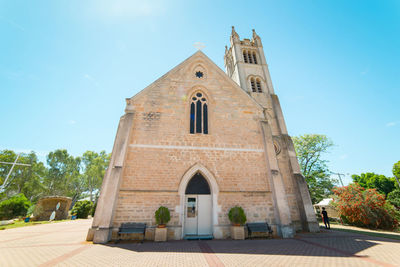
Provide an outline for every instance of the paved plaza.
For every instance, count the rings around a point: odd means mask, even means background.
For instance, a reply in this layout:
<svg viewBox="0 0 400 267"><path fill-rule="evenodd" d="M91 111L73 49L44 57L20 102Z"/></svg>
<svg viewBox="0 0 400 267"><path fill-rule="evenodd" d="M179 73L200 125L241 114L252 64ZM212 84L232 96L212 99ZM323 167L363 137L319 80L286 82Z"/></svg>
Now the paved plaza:
<svg viewBox="0 0 400 267"><path fill-rule="evenodd" d="M240 241L226 240L196 241L172 241L163 243L145 242L143 244L134 242L103 245L94 245L89 242L85 242L86 233L91 224L91 220L78 220L4 230L0 231L0 266L166 266L330 266L400 266L400 241L357 234L337 231L325 231L315 234L299 234L293 239L261 239Z"/></svg>

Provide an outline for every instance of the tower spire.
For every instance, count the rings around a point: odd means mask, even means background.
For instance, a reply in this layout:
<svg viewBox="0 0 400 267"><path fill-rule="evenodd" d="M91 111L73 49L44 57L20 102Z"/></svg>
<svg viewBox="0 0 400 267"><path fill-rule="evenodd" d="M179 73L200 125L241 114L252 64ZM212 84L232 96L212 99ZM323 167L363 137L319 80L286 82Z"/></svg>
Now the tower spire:
<svg viewBox="0 0 400 267"><path fill-rule="evenodd" d="M261 42L261 38L259 37L255 31L255 29L252 29L252 38L256 45L258 46L262 46Z"/></svg>
<svg viewBox="0 0 400 267"><path fill-rule="evenodd" d="M240 38L236 31L235 30L234 26L232 26L231 39L232 44L234 42L240 42Z"/></svg>

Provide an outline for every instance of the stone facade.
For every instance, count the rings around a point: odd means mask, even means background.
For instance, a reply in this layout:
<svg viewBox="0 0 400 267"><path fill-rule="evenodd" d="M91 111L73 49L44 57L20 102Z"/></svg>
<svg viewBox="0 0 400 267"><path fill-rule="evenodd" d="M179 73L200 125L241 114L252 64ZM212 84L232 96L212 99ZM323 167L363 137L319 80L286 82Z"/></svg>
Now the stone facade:
<svg viewBox="0 0 400 267"><path fill-rule="evenodd" d="M291 238L296 230L318 231L308 190L299 168L292 141L288 135L278 99L273 90L260 39L253 31L253 39L241 41L232 28L231 47L224 53L228 76L203 53L199 51L133 97L126 99L127 107L120 121L110 164L104 179L94 220L87 239L99 244L115 238L120 224L124 222L145 222L148 227L146 238L153 239L155 223L154 213L162 204L171 210L171 220L168 225L168 239L180 239L184 237L185 205L185 189L192 176L200 172L210 186L212 201L211 213L213 238L227 238L230 234L230 225L227 215L230 208L237 205L244 209L249 222L266 221L274 227L276 235ZM199 92L208 108L208 133L190 133L191 100ZM248 45L257 55L257 64L244 63L240 53ZM257 78L261 83L262 92L252 92L251 77Z"/></svg>

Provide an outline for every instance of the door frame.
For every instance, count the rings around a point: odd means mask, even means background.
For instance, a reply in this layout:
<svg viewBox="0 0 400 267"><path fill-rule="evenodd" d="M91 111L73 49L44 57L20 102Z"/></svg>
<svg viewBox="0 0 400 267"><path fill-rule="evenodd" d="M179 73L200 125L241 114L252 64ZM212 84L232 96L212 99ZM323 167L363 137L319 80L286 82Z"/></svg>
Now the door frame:
<svg viewBox="0 0 400 267"><path fill-rule="evenodd" d="M178 209L180 214L179 218L180 225L182 226L181 233L181 238L183 238L185 233L184 229L185 225L185 213L186 199L185 194L186 188L190 180L196 173L200 173L207 181L210 187L211 199L212 204L211 205L211 215L212 221L211 225L213 234L215 237L215 231L218 224L218 211L222 208L218 204L219 187L215 178L213 174L205 167L201 164L197 163L186 171L181 180L178 191L180 198L180 205Z"/></svg>

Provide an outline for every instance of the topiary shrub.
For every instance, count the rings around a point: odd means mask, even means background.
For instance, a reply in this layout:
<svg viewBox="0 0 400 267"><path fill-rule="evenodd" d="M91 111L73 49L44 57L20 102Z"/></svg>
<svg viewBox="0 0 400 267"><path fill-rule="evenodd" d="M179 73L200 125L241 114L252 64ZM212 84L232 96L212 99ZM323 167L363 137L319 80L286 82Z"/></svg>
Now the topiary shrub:
<svg viewBox="0 0 400 267"><path fill-rule="evenodd" d="M235 225L244 225L247 220L244 210L240 207L239 206L235 206L229 210L228 216L230 221Z"/></svg>
<svg viewBox="0 0 400 267"><path fill-rule="evenodd" d="M167 224L170 220L170 214L169 209L163 206L160 206L157 211L156 209L155 215L156 223L159 225L163 225Z"/></svg>
<svg viewBox="0 0 400 267"><path fill-rule="evenodd" d="M21 193L1 202L0 203L0 219L12 219L19 216L25 216L30 206L32 205L30 201L26 198L24 194Z"/></svg>
<svg viewBox="0 0 400 267"><path fill-rule="evenodd" d="M80 201L76 202L71 212L71 214L76 214L77 218L79 218L86 219L88 216L93 207L93 203L91 201L87 200L82 200L84 201Z"/></svg>

